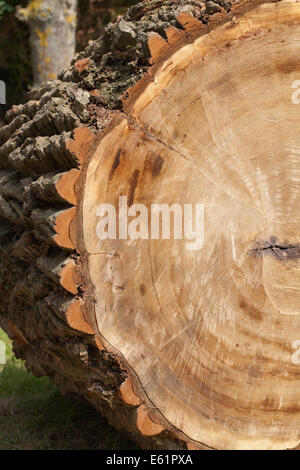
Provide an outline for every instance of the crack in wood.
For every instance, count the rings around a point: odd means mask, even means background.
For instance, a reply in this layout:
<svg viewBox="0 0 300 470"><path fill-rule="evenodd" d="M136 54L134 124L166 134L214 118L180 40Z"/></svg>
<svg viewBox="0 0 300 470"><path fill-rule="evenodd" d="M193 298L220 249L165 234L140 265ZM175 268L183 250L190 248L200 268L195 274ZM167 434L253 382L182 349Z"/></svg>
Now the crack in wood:
<svg viewBox="0 0 300 470"><path fill-rule="evenodd" d="M249 255L262 257L265 255L272 255L281 261L285 261L291 259L300 259L300 244L278 244L276 237L270 237L270 240L266 242L257 242L257 248L252 249L249 251Z"/></svg>

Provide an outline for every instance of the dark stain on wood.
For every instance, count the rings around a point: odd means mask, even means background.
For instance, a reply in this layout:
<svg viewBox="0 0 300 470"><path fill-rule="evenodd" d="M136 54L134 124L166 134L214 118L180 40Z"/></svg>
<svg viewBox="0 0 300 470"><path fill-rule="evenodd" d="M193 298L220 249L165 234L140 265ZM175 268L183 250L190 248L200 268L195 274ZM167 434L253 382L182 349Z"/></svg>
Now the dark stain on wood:
<svg viewBox="0 0 300 470"><path fill-rule="evenodd" d="M160 173L164 163L164 161L162 157L158 155L158 156L155 157L151 163L151 173L153 177L153 178L157 177Z"/></svg>
<svg viewBox="0 0 300 470"><path fill-rule="evenodd" d="M114 174L120 163L121 149L118 149L117 153L114 159L114 160L109 176L109 180L111 180L113 178Z"/></svg>
<svg viewBox="0 0 300 470"><path fill-rule="evenodd" d="M133 174L130 180L130 188L128 198L128 205L129 207L133 204L134 200L135 193L139 177L140 172L137 168L136 170L134 170Z"/></svg>
<svg viewBox="0 0 300 470"><path fill-rule="evenodd" d="M261 372L259 368L253 366L248 369L248 373L249 377L253 378L257 378L261 376Z"/></svg>
<svg viewBox="0 0 300 470"><path fill-rule="evenodd" d="M262 404L263 404L263 409L266 410L270 411L274 411L278 410L278 404L275 399L270 397L266 397Z"/></svg>
<svg viewBox="0 0 300 470"><path fill-rule="evenodd" d="M140 284L139 289L142 296L145 296L146 292L146 288L145 284Z"/></svg>
<svg viewBox="0 0 300 470"><path fill-rule="evenodd" d="M298 70L299 72L300 68L300 63L299 59L295 58L295 60L291 59L288 60L282 63L280 63L276 64L279 71L284 74L287 74Z"/></svg>
<svg viewBox="0 0 300 470"><path fill-rule="evenodd" d="M255 320L260 321L262 320L262 313L254 307L246 303L244 299L242 299L239 305L242 310L251 318Z"/></svg>

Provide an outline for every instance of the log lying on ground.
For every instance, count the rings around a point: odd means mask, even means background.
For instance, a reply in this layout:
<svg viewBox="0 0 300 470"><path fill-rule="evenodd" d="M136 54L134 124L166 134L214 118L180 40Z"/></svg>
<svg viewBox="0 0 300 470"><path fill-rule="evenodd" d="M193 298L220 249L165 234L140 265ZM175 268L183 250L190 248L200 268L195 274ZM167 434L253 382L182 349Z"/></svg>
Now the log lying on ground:
<svg viewBox="0 0 300 470"><path fill-rule="evenodd" d="M66 391L81 394L108 417L115 426L126 429L143 448L182 449L284 449L297 447L300 440L299 361L293 359L300 335L300 302L299 251L300 237L299 148L297 82L300 66L300 3L296 1L152 1L140 3L107 29L103 37L89 45L57 79L31 93L26 104L14 107L7 115L8 125L0 131L1 146L0 236L1 246L0 271L2 295L0 323L14 340L15 351L36 375L48 375ZM126 196L128 205L141 204L151 212L151 204L204 205L204 243L195 250L186 250L187 239L133 239L122 237L98 241L99 204L112 204L118 213L119 196Z"/></svg>

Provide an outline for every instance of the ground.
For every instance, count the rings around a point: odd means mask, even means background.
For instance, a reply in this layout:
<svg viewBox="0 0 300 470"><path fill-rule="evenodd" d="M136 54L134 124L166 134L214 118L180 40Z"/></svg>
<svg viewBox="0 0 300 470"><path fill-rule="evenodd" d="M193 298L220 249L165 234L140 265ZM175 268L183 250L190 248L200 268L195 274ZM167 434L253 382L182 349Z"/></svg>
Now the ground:
<svg viewBox="0 0 300 470"><path fill-rule="evenodd" d="M107 422L93 409L87 404L74 397L63 397L58 389L54 387L47 377L36 378L27 372L22 361L15 358L12 351L11 343L4 332L0 329L0 340L6 343L6 356L7 362L5 366L0 366L0 450L71 450L75 449L84 450L96 449L115 450L131 450L137 448L129 440L109 426Z"/></svg>

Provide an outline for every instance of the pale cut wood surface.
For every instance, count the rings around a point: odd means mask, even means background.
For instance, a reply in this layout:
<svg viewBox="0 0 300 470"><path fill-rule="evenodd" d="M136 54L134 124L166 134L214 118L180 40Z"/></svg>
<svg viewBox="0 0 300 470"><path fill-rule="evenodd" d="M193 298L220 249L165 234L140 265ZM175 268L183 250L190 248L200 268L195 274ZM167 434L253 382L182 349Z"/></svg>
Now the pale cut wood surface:
<svg viewBox="0 0 300 470"><path fill-rule="evenodd" d="M293 342L300 338L300 273L297 246L300 242L299 157L300 152L299 119L300 108L292 103L292 84L300 75L300 6L298 2L283 1L263 5L232 22L224 25L184 46L157 64L151 83L139 87L130 98L126 114L101 141L89 162L85 177L82 210L84 250L88 259L88 274L94 289L96 322L104 344L122 356L133 373L136 393L145 400L153 420L159 424L180 430L190 439L216 448L280 448L295 447L299 441L300 410L299 405L300 368L292 362ZM119 240L99 242L96 236L96 208L101 203L112 203L117 207L119 194L128 196L132 202L145 204L149 208L152 203L205 204L205 244L200 252L185 251L185 240ZM162 46L152 43L158 58Z"/></svg>
<svg viewBox="0 0 300 470"><path fill-rule="evenodd" d="M300 1L238 0L144 0L107 27L102 37L89 44L56 79L27 94L26 103L12 108L7 114L8 125L0 129L0 324L14 341L15 352L35 375L48 375L66 393L81 395L105 414L113 425L126 431L144 449L276 449L295 448L299 442L299 251L299 152L298 119L299 83ZM128 195L128 203L157 203L204 204L204 245L200 251L186 251L185 240L115 241L98 244L96 208L105 201L117 205L119 194Z"/></svg>

